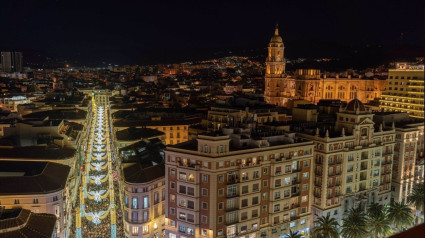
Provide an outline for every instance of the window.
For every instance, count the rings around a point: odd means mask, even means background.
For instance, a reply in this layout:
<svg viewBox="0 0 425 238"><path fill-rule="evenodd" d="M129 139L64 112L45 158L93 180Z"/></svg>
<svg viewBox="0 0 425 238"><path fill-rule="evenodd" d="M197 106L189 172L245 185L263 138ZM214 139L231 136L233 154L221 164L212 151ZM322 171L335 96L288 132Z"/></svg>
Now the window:
<svg viewBox="0 0 425 238"><path fill-rule="evenodd" d="M219 182L223 182L224 180L224 176L223 175L219 175L218 178L218 180Z"/></svg>
<svg viewBox="0 0 425 238"><path fill-rule="evenodd" d="M267 174L268 172L268 168L263 168L263 174Z"/></svg>
<svg viewBox="0 0 425 238"><path fill-rule="evenodd" d="M20 203L19 199L15 199L14 202L14 204L20 204Z"/></svg>
<svg viewBox="0 0 425 238"><path fill-rule="evenodd" d="M257 183L258 184L253 184L252 192L253 191L254 192L258 192L259 190L259 184Z"/></svg>
<svg viewBox="0 0 425 238"><path fill-rule="evenodd" d="M132 198L132 209L138 209L138 199L136 198Z"/></svg>
<svg viewBox="0 0 425 238"><path fill-rule="evenodd" d="M170 182L170 189L174 189L175 187L175 183L174 182Z"/></svg>
<svg viewBox="0 0 425 238"><path fill-rule="evenodd" d="M194 202L189 200L187 202L187 208L192 209L194 209Z"/></svg>
<svg viewBox="0 0 425 238"><path fill-rule="evenodd" d="M259 203L259 198L257 197L253 197L252 200L252 205L255 205Z"/></svg>
<svg viewBox="0 0 425 238"><path fill-rule="evenodd" d="M259 176L259 171L254 171L253 178L253 179L257 179L261 176Z"/></svg>
<svg viewBox="0 0 425 238"><path fill-rule="evenodd" d="M175 200L176 196L173 194L170 195L170 200L171 202L175 202Z"/></svg>
<svg viewBox="0 0 425 238"><path fill-rule="evenodd" d="M139 227L135 226L133 226L132 229L132 235L136 235L134 236L138 235L139 229ZM147 231L145 231L145 226L147 230L148 230L148 226L146 225L144 226L143 227L143 232L145 233L149 232Z"/></svg>
<svg viewBox="0 0 425 238"><path fill-rule="evenodd" d="M186 187L181 185L179 187L179 193L186 194Z"/></svg>
<svg viewBox="0 0 425 238"><path fill-rule="evenodd" d="M202 181L204 182L208 182L208 175L203 175L203 177Z"/></svg>
<svg viewBox="0 0 425 238"><path fill-rule="evenodd" d="M241 203L241 206L244 207L248 206L248 199L243 199Z"/></svg>
<svg viewBox="0 0 425 238"><path fill-rule="evenodd" d="M34 204L38 204L38 198L34 198L33 201Z"/></svg>
<svg viewBox="0 0 425 238"><path fill-rule="evenodd" d="M208 196L208 189L204 188L202 188L202 196Z"/></svg>
<svg viewBox="0 0 425 238"><path fill-rule="evenodd" d="M304 180L305 179L308 178L308 172L304 172L303 175Z"/></svg>
<svg viewBox="0 0 425 238"><path fill-rule="evenodd" d="M220 197L224 196L224 189L219 189L218 192L219 196L222 196Z"/></svg>
<svg viewBox="0 0 425 238"><path fill-rule="evenodd" d="M248 185L244 186L242 188L242 194L244 194L248 193Z"/></svg>
<svg viewBox="0 0 425 238"><path fill-rule="evenodd" d="M182 220L186 220L186 214L182 212L180 212L179 215L179 219Z"/></svg>
<svg viewBox="0 0 425 238"><path fill-rule="evenodd" d="M222 223L223 222L223 218L224 217L220 216L218 218L218 223Z"/></svg>
<svg viewBox="0 0 425 238"><path fill-rule="evenodd" d="M188 193L186 194L193 196L194 196L194 188L190 187L187 188L188 190L187 189Z"/></svg>
<svg viewBox="0 0 425 238"><path fill-rule="evenodd" d="M174 170L176 169L171 169L170 171L170 175L173 176L175 176L176 171Z"/></svg>
<svg viewBox="0 0 425 238"><path fill-rule="evenodd" d="M368 132L368 129L366 128L362 128L361 131L361 135L363 136L367 136Z"/></svg>
<svg viewBox="0 0 425 238"><path fill-rule="evenodd" d="M246 220L248 218L247 213L248 212L242 212L241 215L241 220Z"/></svg>
<svg viewBox="0 0 425 238"><path fill-rule="evenodd" d="M309 162L310 161L306 160L304 161L303 162L303 167L308 167L309 166Z"/></svg>
<svg viewBox="0 0 425 238"><path fill-rule="evenodd" d="M56 196L54 196L53 199L53 201L58 201L58 197Z"/></svg>
<svg viewBox="0 0 425 238"><path fill-rule="evenodd" d="M223 209L224 205L223 201L222 203L221 201L218 205L218 209L221 210Z"/></svg>
<svg viewBox="0 0 425 238"><path fill-rule="evenodd" d="M202 202L202 209L206 210L207 208L208 210L208 204L206 202Z"/></svg>
<svg viewBox="0 0 425 238"><path fill-rule="evenodd" d="M202 216L201 220L203 224L204 223L207 223L208 221L207 216ZM206 230L204 230L205 232L205 237L206 235Z"/></svg>
<svg viewBox="0 0 425 238"><path fill-rule="evenodd" d="M149 197L144 197L143 200L143 208L145 209L149 208Z"/></svg>
<svg viewBox="0 0 425 238"><path fill-rule="evenodd" d="M303 192L304 191L308 190L308 184L303 184L302 187Z"/></svg>

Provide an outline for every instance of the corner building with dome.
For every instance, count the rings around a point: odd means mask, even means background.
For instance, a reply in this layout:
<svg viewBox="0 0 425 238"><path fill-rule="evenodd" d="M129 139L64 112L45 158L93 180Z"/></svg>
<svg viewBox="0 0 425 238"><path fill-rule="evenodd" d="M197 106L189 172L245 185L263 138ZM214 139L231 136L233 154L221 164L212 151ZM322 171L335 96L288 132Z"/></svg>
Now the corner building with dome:
<svg viewBox="0 0 425 238"><path fill-rule="evenodd" d="M361 208L364 212L369 204L375 202L383 205L390 204L391 194L392 166L395 142L395 133L396 129L394 125L376 125L373 120L374 114L365 108L364 104L357 98L349 102L345 109L341 108L337 115L337 121L333 127L325 128L319 125L308 127L297 128L300 137L314 141L313 166L312 218L313 221L322 216L328 215L341 223L345 212L353 208Z"/></svg>

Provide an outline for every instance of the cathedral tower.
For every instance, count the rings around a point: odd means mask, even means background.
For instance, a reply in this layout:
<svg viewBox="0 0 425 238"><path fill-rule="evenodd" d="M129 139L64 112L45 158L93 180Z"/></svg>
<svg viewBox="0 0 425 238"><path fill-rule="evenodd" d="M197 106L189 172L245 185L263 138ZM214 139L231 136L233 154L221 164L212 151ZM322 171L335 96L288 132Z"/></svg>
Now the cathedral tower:
<svg viewBox="0 0 425 238"><path fill-rule="evenodd" d="M284 106L288 99L293 96L295 87L294 80L286 77L285 72L284 46L282 38L279 34L278 25L276 25L274 34L271 38L268 48L268 54L266 60L265 87L265 98L266 102L280 106Z"/></svg>
<svg viewBox="0 0 425 238"><path fill-rule="evenodd" d="M266 61L266 76L273 77L278 77L285 72L284 48L284 45L281 37L278 30L278 25L276 25L275 32L271 39L271 40L268 47L268 55Z"/></svg>

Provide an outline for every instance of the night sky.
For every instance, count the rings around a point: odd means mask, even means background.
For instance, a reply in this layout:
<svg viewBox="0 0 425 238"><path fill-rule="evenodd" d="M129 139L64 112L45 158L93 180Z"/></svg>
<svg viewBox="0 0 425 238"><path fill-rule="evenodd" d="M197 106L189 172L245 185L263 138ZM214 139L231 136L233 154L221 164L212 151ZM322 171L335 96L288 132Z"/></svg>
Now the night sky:
<svg viewBox="0 0 425 238"><path fill-rule="evenodd" d="M424 8L423 1L362 0L308 1L292 0L270 1L162 1L98 1L30 0L26 1L12 0L1 1L0 14L0 50L14 50L24 52L24 62L46 61L46 57L92 65L99 65L103 62L117 64L135 64L164 63L213 58L225 54L254 55L265 54L265 50L277 20L284 42L287 57L325 57L348 47L358 47L366 45L381 45L385 46L401 44L423 46L424 38Z"/></svg>

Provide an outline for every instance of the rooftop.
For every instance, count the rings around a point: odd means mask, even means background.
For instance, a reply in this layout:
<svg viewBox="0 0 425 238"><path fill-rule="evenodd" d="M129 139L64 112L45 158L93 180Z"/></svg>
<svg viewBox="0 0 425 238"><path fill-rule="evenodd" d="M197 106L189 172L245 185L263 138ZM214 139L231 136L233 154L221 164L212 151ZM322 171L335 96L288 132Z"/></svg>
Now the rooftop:
<svg viewBox="0 0 425 238"><path fill-rule="evenodd" d="M163 163L157 165L146 167L139 163L130 163L132 164L128 166L123 169L124 174L125 182L132 183L146 183L160 178L165 176L165 164Z"/></svg>
<svg viewBox="0 0 425 238"><path fill-rule="evenodd" d="M117 140L124 141L129 141L140 140L142 139L155 137L164 135L165 133L162 132L154 129L146 128L139 128L132 127L122 130L116 132L116 136Z"/></svg>
<svg viewBox="0 0 425 238"><path fill-rule="evenodd" d="M48 238L52 237L54 231L57 218L54 214L37 213L33 213L29 210L25 209L9 209L11 210L6 210L0 213L0 238L21 238L31 237ZM6 229L10 229L10 231L2 232Z"/></svg>
<svg viewBox="0 0 425 238"><path fill-rule="evenodd" d="M49 119L58 119L63 120L61 119L76 120L81 120L86 118L87 112L83 110L77 109L60 109L58 110L52 110L36 112L24 115L22 119L32 119L43 120L44 118L49 117Z"/></svg>
<svg viewBox="0 0 425 238"><path fill-rule="evenodd" d="M114 127L132 127L153 126L165 126L184 125L188 125L197 124L201 122L201 118L193 118L189 119L171 119L151 120L132 120L122 119L117 121L113 123Z"/></svg>
<svg viewBox="0 0 425 238"><path fill-rule="evenodd" d="M0 160L5 159L12 159L23 158L27 159L48 160L56 160L67 159L74 156L75 152L75 149L67 148L61 148L54 146L27 146L25 147L4 148L0 148Z"/></svg>
<svg viewBox="0 0 425 238"><path fill-rule="evenodd" d="M3 195L32 194L43 194L55 192L64 189L67 181L68 175L70 171L70 167L65 165L51 162L39 162L17 161L0 161L0 194Z"/></svg>

